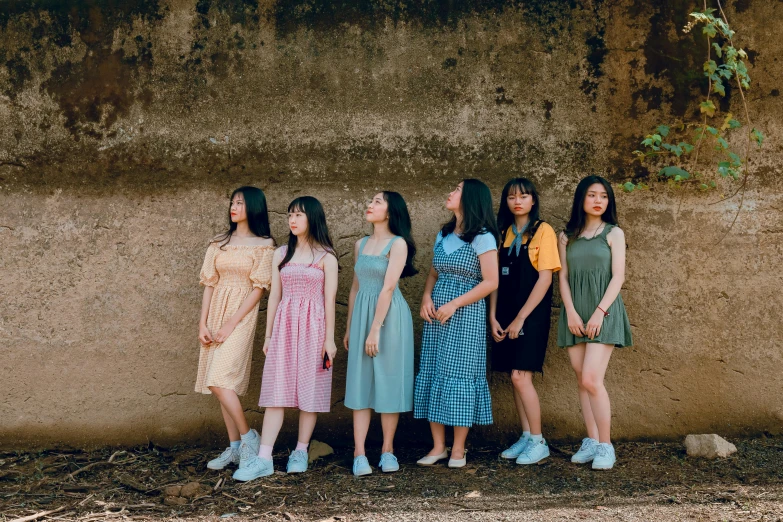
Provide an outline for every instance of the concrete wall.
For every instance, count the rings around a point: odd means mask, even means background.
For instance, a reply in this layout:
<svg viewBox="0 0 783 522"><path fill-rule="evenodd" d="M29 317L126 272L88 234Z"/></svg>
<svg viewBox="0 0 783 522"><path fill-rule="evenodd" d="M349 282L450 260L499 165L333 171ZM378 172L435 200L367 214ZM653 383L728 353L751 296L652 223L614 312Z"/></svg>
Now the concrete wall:
<svg viewBox="0 0 783 522"><path fill-rule="evenodd" d="M0 14L0 330L6 342L0 376L5 392L0 400L0 445L17 447L212 440L223 435L216 400L192 392L197 364L198 271L209 238L223 228L228 192L248 182L266 190L278 241L286 237L285 210L293 196L312 193L323 201L342 264L338 302L338 342L343 333L353 242L367 231L361 212L372 193L388 188L401 191L409 203L421 252L418 264L425 275L447 192L463 177L483 178L496 194L510 175L528 175L541 187L545 218L558 228L565 222L574 185L585 173L601 173L616 182L647 175L629 154L656 123L695 116L702 57L693 39L679 32L693 6L688 2L598 1L444 2L192 0L54 1L10 3ZM751 58L751 117L768 136L763 155L757 155L739 218L721 243L739 205L740 196L721 201L737 184L706 193L654 183L649 191L618 195L621 222L628 239L628 279L623 292L633 326L635 347L616 351L607 376L618 438L666 438L694 431L747 432L778 431L783 424L781 327L783 240L781 45L780 1L744 0L727 3L728 14ZM546 434L555 439L583 436L574 381L565 353L552 345L540 384ZM345 357L336 365L332 414L322 416L315 437L350 444L350 412L342 406ZM496 425L475 431L489 440L509 439L517 429L508 377L492 376ZM246 405L251 423L260 427L261 326ZM404 282L404 294L417 311L424 275ZM426 440L427 424L407 417L403 437ZM721 108L739 112L736 95Z"/></svg>

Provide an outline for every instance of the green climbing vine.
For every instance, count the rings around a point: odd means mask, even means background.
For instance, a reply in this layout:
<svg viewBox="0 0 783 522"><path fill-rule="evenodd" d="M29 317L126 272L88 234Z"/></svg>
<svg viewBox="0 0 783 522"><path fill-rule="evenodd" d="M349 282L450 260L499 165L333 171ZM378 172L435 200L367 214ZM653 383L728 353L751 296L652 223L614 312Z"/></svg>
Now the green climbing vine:
<svg viewBox="0 0 783 522"><path fill-rule="evenodd" d="M660 168L656 176L674 185L686 183L697 183L699 188L705 190L717 187L717 179L743 180L735 193L743 191L750 171L749 159L754 145L760 149L764 140L762 132L753 127L749 114L746 92L752 84L746 64L747 54L742 48L737 48L734 43L735 31L731 29L720 2L716 0L718 9L708 8L705 0L702 11L690 13L690 20L683 30L686 34L700 25L707 40L706 60L703 65L703 70L708 82L707 94L699 104L700 120L691 122L680 121L666 125L659 125L641 141L641 148L632 152L640 162L653 164ZM742 102L743 116L736 116L732 113L720 114L713 99L726 96L726 87L729 83L738 93ZM730 136L740 132L747 133L744 150L741 154L733 150L729 142ZM644 183L635 183L628 181L622 187L628 192L647 187ZM711 147L714 152L709 162L705 161L704 147Z"/></svg>

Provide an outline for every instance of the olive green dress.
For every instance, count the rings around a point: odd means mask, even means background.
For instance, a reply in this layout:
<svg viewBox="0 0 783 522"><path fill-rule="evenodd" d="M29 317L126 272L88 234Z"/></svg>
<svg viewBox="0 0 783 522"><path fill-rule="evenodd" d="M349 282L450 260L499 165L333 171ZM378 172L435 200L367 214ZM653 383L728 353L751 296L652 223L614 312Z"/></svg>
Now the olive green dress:
<svg viewBox="0 0 783 522"><path fill-rule="evenodd" d="M585 324L589 321L604 295L612 277L611 263L612 259L611 252L606 237L614 225L606 224L603 231L593 238L579 237L567 246L566 255L569 285L572 298L575 309ZM619 294L607 311L610 315L605 317L598 338L592 339L573 335L568 328L568 322L565 306L561 307L558 329L558 347L568 347L583 343L596 343L613 345L617 347L632 346L632 340L630 324L621 295Z"/></svg>

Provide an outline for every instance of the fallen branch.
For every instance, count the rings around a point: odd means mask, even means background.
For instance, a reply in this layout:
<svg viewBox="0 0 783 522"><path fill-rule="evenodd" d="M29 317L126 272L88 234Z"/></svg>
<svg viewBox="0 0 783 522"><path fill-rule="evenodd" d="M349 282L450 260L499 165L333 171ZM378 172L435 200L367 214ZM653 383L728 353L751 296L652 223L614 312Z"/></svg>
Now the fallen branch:
<svg viewBox="0 0 783 522"><path fill-rule="evenodd" d="M254 503L251 501L240 499L229 494L225 492L222 492L222 495L226 497L242 503L251 505Z"/></svg>
<svg viewBox="0 0 783 522"><path fill-rule="evenodd" d="M104 461L99 461L91 463L69 474L69 478L73 480L76 476L82 472L90 469L97 466L102 465L110 465L114 463L114 460L117 456L126 454L126 451L117 451L112 454L108 460Z"/></svg>
<svg viewBox="0 0 783 522"><path fill-rule="evenodd" d="M42 517L56 513L57 513L66 509L66 506L62 506L54 510L44 511L35 514L10 520L10 522L30 522Z"/></svg>

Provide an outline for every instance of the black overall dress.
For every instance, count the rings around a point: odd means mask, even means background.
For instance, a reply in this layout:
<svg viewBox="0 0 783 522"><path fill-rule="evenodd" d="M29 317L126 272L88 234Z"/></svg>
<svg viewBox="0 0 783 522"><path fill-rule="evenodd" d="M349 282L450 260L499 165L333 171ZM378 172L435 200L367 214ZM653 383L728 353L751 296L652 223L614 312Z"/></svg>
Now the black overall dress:
<svg viewBox="0 0 783 522"><path fill-rule="evenodd" d="M513 340L507 337L499 343L493 340L492 371L509 372L516 370L542 372L549 336L551 321L552 284L549 288L543 299L526 319L523 328L524 334ZM530 261L528 248L542 221L538 221L529 230L527 239L517 255L516 248L511 249L501 246L499 253L499 282L496 311L496 318L502 328L507 328L523 307L539 278L539 274Z"/></svg>

